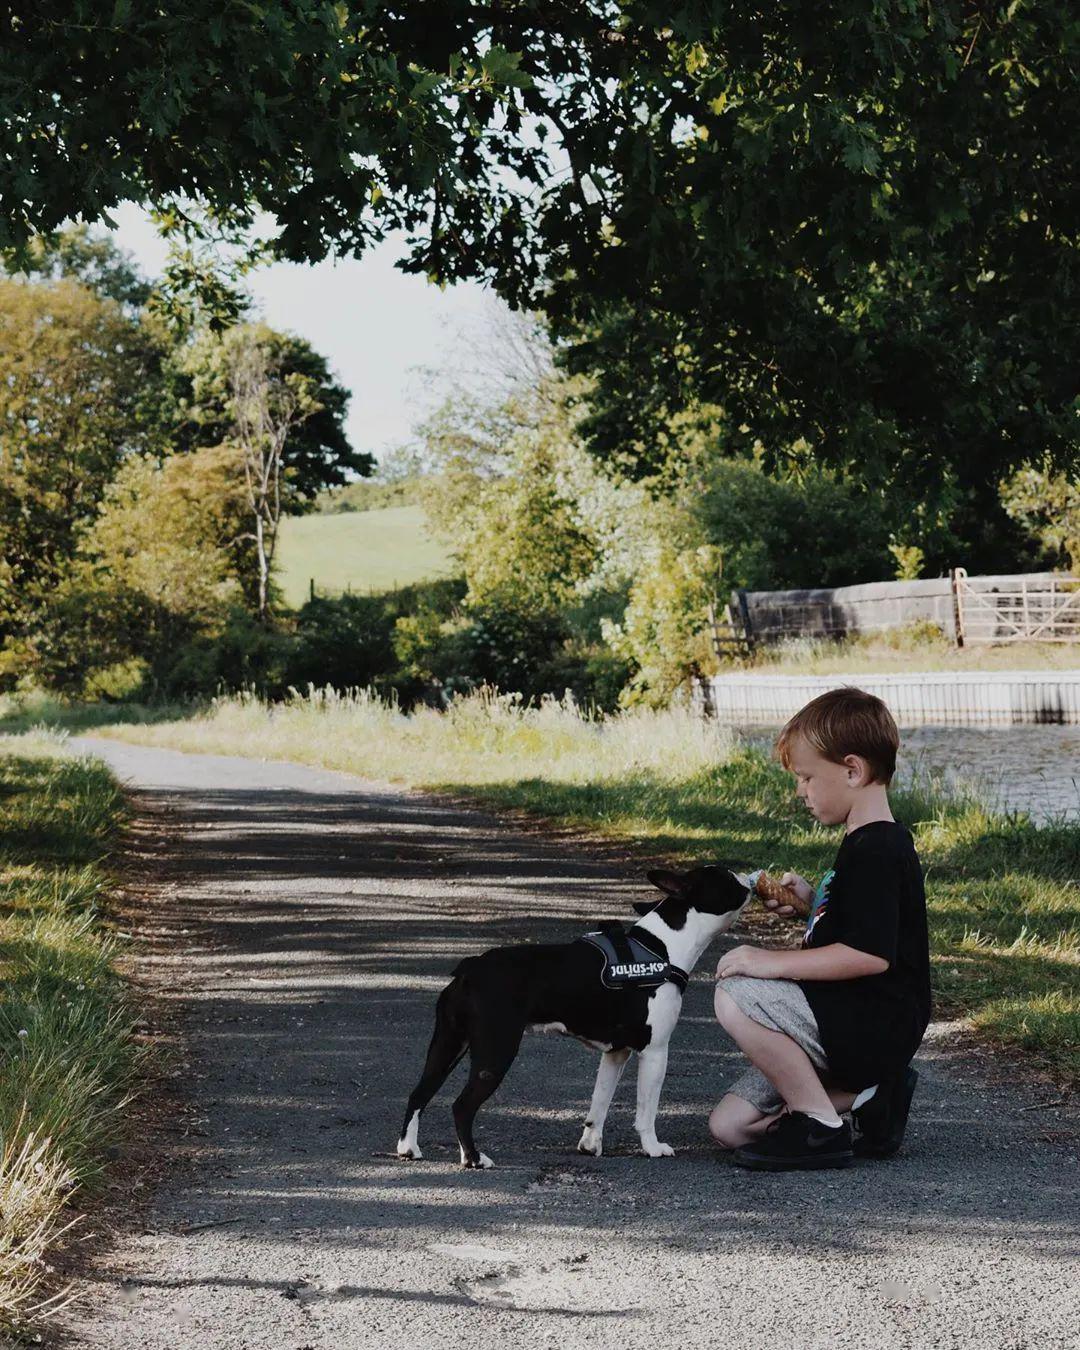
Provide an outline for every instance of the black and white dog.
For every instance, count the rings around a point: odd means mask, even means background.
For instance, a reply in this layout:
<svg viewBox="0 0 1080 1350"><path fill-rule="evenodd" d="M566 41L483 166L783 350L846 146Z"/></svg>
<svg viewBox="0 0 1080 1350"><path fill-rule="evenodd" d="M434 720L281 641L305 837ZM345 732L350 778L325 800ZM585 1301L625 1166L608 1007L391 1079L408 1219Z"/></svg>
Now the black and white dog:
<svg viewBox="0 0 1080 1350"><path fill-rule="evenodd" d="M686 872L651 871L646 875L665 895L659 903L633 905L642 918L625 933L606 927L617 954L605 958L600 932L568 944L525 945L493 949L460 962L437 1002L435 1027L422 1076L409 1099L396 1153L403 1159L419 1159L418 1128L421 1113L466 1051L470 1053L470 1074L452 1109L464 1168L487 1168L494 1164L475 1145L472 1123L481 1104L495 1092L516 1056L524 1031L552 1031L575 1038L603 1053L579 1151L600 1157L604 1124L613 1094L632 1050L639 1054L635 1124L643 1151L651 1157L672 1156L673 1148L657 1139L654 1123L667 1064L669 1040L679 1017L687 977L712 939L734 926L750 896L748 878L719 866L704 866ZM651 988L634 981L651 980Z"/></svg>

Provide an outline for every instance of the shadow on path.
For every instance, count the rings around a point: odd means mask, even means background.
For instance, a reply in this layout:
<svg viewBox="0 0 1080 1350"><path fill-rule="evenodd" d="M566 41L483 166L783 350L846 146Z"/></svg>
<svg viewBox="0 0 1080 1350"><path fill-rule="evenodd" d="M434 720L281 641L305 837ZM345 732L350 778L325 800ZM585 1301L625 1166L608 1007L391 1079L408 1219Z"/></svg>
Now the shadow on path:
<svg viewBox="0 0 1080 1350"><path fill-rule="evenodd" d="M121 774L137 774L140 810L179 829L169 853L145 855L149 893L145 936L152 981L182 1009L191 1052L194 1116L176 1123L161 1144L175 1179L156 1197L149 1231L135 1235L101 1278L114 1297L93 1302L80 1327L88 1345L166 1347L181 1315L189 1346L411 1345L455 1335L452 1315L486 1318L484 1334L516 1339L529 1317L575 1314L591 1325L632 1315L671 1333L699 1324L715 1302L742 1316L748 1346L803 1328L812 1312L837 1340L837 1298L847 1318L881 1314L880 1280L917 1268L926 1286L904 1286L943 1336L990 1306L991 1322L1060 1320L1071 1291L1068 1266L1080 1254L1075 1225L1075 1157L1032 1138L1031 1118L949 1076L943 1048L927 1048L908 1150L896 1160L835 1173L769 1176L739 1171L708 1144L704 1119L740 1063L711 1016L713 949L690 985L661 1103L659 1134L679 1150L675 1159L651 1161L635 1153L630 1074L615 1101L600 1161L574 1153L597 1061L573 1041L528 1037L504 1085L478 1118L478 1140L498 1165L491 1173L460 1172L448 1107L466 1072L460 1067L426 1113L420 1135L427 1162L401 1165L392 1155L402 1111L427 1047L436 996L458 959L496 944L566 940L600 917L625 917L648 883L557 842L518 833L487 816L299 767L142 751L101 743ZM878 1344L907 1344L890 1321ZM285 1308L297 1326L272 1332ZM618 1332L587 1344L626 1344ZM395 1315L372 1323L376 1304ZM214 1327L199 1321L212 1305Z"/></svg>

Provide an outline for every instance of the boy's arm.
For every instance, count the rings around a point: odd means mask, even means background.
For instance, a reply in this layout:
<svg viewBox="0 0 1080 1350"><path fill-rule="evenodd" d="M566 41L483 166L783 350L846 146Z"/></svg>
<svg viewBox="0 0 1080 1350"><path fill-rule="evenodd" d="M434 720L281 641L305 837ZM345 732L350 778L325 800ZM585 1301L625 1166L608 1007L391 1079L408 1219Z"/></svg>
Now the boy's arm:
<svg viewBox="0 0 1080 1350"><path fill-rule="evenodd" d="M883 958L840 943L832 943L816 948L808 948L797 951L773 951L747 946L736 947L721 958L716 974L721 980L728 975L747 975L770 979L815 980L836 980L855 979L882 973L889 968L889 962Z"/></svg>

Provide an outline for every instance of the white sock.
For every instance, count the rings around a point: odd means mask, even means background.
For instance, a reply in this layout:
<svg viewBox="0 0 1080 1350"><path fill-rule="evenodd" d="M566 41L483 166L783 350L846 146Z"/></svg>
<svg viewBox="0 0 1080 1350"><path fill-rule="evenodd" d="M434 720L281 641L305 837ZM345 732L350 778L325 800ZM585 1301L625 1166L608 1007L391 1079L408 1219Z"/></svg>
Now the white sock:
<svg viewBox="0 0 1080 1350"><path fill-rule="evenodd" d="M840 1128L843 1122L839 1116L834 1119L829 1119L817 1112L809 1111L805 1113L813 1119L830 1128Z"/></svg>
<svg viewBox="0 0 1080 1350"><path fill-rule="evenodd" d="M860 1092L854 1100L850 1109L853 1111L861 1108L864 1104L872 1099L878 1090L878 1085L875 1085Z"/></svg>

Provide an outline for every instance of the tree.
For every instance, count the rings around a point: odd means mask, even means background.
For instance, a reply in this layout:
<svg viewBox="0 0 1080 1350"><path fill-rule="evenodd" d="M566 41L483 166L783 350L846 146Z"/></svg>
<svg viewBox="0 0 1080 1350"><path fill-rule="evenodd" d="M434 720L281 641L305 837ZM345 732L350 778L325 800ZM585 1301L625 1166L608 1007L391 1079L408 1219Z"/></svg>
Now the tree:
<svg viewBox="0 0 1080 1350"><path fill-rule="evenodd" d="M35 285L0 278L0 556L3 560L0 632L7 641L17 636L31 611L52 591L73 555L79 529L93 518L109 481L126 455L155 445L153 409L160 391L160 349L145 325L125 314L114 300L102 299L71 279Z"/></svg>
<svg viewBox="0 0 1080 1350"><path fill-rule="evenodd" d="M1080 477L1050 471L1046 464L1025 466L1002 485L1002 496L1006 513L1036 538L1053 566L1063 567L1080 576Z"/></svg>
<svg viewBox="0 0 1080 1350"><path fill-rule="evenodd" d="M77 281L98 295L132 310L142 309L150 297L153 287L139 272L130 255L119 247L109 235L94 235L85 223L62 229L53 237L39 235L30 240L22 268L23 274L32 280L58 280L65 278Z"/></svg>
<svg viewBox="0 0 1080 1350"><path fill-rule="evenodd" d="M283 507L288 514L305 510L321 490L345 483L352 475L368 476L375 464L372 455L352 448L344 424L351 393L332 376L326 360L302 338L257 323L241 325L223 335L202 329L188 343L176 347L168 369L172 392L167 415L171 445L182 451L217 445L234 437L235 421L233 379L236 354L256 346L280 379L310 389L313 399L305 417L291 426Z"/></svg>
<svg viewBox="0 0 1080 1350"><path fill-rule="evenodd" d="M468 585L467 604L473 608L498 607L526 614L554 613L570 601L595 564L595 546L559 479L558 470L567 453L570 428L565 417L538 415L543 405L536 399L527 410L516 396L493 405L450 399L421 428L425 460L434 470L423 499L429 517L461 561Z"/></svg>
<svg viewBox="0 0 1080 1350"><path fill-rule="evenodd" d="M569 348L567 361L595 381L586 431L596 451L644 474L670 449L655 432L680 410L712 403L725 409L725 454L759 441L780 463L801 438L820 462L858 467L890 490L901 514L936 493L964 492L1046 452L1060 467L1074 461L1080 317L1076 222L1080 156L1075 136L1080 19L1069 1L782 0L762 8L720 4L474 2L335 5L314 0L227 7L195 0L162 12L105 0L20 13L0 53L0 118L9 151L0 174L0 243L16 247L74 214L94 221L124 197L157 205L166 229L244 231L260 207L277 218L277 233L254 249L298 260L361 251L391 228L408 232L405 267L444 281L487 275L514 304L538 304ZM204 204L203 223L184 202Z"/></svg>
<svg viewBox="0 0 1080 1350"><path fill-rule="evenodd" d="M1045 450L1059 463L1075 462L1080 324L1077 312L1076 198L1079 179L1076 140L1060 130L1080 108L1068 53L1080 48L1080 26L1073 6L809 3L788 2L763 10L680 6L666 51L636 63L637 124L596 126L595 107L583 101L571 131L583 147L610 131L611 166L596 195L592 255L569 232L547 303L570 370L594 381L583 429L595 451L635 475L655 473L679 447L661 434L676 413L712 402L725 413L721 453L738 454L760 441L772 466L783 466L801 440L816 461L854 470L889 498L920 538L920 505L935 510L995 487L999 472Z"/></svg>
<svg viewBox="0 0 1080 1350"><path fill-rule="evenodd" d="M30 626L36 675L52 687L73 693L110 685L109 671L121 670L131 686L156 694L172 687L174 672L201 640L218 640L243 602L249 552L238 547L246 525L246 490L234 446L223 446L164 457L133 455L126 460L106 488L96 517L79 531L77 552L54 591L45 597Z"/></svg>
<svg viewBox="0 0 1080 1350"><path fill-rule="evenodd" d="M492 40L491 16L467 4L386 6L373 0L346 5L326 0L270 0L260 5L222 6L213 0L194 0L157 10L113 0L63 0L46 11L27 7L5 21L0 60L0 118L6 150L0 175L0 247L23 248L35 233L49 233L71 218L108 222L108 209L126 199L158 206L167 229L192 225L191 202L207 205L214 225L250 226L258 208L271 213L279 224L275 252L299 261L321 259L330 249L359 252L392 229L432 228L423 270L436 269L460 257L455 235L475 245L515 207L514 191L488 179L487 166L497 160L535 179L541 150L519 138L523 111L506 94L526 81L506 48Z"/></svg>
<svg viewBox="0 0 1080 1350"><path fill-rule="evenodd" d="M229 384L232 433L243 468L249 530L246 536L254 541L258 568L257 611L260 621L269 620L270 578L282 509L286 449L293 431L320 409L311 379L299 373L284 371L280 360L251 328L228 332L222 342Z"/></svg>

